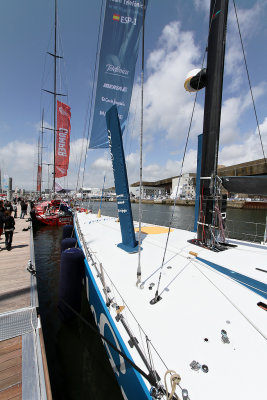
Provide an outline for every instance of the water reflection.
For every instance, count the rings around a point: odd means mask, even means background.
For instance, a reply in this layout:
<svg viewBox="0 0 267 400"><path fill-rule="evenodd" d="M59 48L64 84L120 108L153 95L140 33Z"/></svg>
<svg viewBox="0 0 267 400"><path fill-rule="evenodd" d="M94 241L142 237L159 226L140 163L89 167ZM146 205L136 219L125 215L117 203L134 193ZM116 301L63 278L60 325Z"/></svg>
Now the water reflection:
<svg viewBox="0 0 267 400"><path fill-rule="evenodd" d="M79 399L120 400L122 397L101 340L83 323L78 319L67 325L62 323L58 316L57 308L60 259L61 228L56 228L45 226L37 229L34 234L35 255L36 259L38 291L42 324L52 391L54 400L75 400ZM91 324L95 324L84 293L81 313ZM103 376L105 381L103 385Z"/></svg>

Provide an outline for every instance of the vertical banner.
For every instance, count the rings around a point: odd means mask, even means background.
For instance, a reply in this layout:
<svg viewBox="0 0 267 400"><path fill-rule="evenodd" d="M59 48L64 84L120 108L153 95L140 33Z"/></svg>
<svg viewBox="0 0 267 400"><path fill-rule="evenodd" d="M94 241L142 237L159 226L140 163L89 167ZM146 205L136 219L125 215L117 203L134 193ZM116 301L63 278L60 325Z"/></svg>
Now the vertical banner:
<svg viewBox="0 0 267 400"><path fill-rule="evenodd" d="M71 127L70 122L71 114L71 110L69 106L57 100L57 126L56 143L55 166L55 177L58 178L66 176L68 168L69 163L70 145L70 131Z"/></svg>
<svg viewBox="0 0 267 400"><path fill-rule="evenodd" d="M105 117L106 113L113 105L117 106L120 123L123 132L128 114L130 104L139 44L143 19L143 0L138 1L122 0L106 0L106 6L101 47L100 51L94 113L89 148L105 148L109 147ZM148 0L145 1L147 6Z"/></svg>
<svg viewBox="0 0 267 400"><path fill-rule="evenodd" d="M42 172L42 168L39 164L38 166L37 175L37 191L40 192L41 190L41 186Z"/></svg>

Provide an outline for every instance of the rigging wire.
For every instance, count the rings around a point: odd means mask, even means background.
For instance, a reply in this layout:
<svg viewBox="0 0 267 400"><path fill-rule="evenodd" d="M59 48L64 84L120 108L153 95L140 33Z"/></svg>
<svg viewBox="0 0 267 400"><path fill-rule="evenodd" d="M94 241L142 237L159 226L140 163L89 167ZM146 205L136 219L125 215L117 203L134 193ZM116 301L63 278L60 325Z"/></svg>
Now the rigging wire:
<svg viewBox="0 0 267 400"><path fill-rule="evenodd" d="M42 116L41 118L43 111L44 107L43 102L44 104L44 95L43 90L46 84L47 80L51 73L52 65L53 67L52 63L48 66L47 59L47 54L49 50L52 39L53 30L53 26L51 26L49 39L48 42L44 58L43 69L41 78L41 82L40 93L41 93L40 100L40 111L39 109L40 120L41 122ZM52 104L52 100L49 95L49 99L47 110L49 110L50 109ZM49 144L45 147L46 146L42 146L42 153L44 148L48 148ZM45 155L46 153L46 158L47 156L48 150L46 150Z"/></svg>
<svg viewBox="0 0 267 400"><path fill-rule="evenodd" d="M251 96L254 110L257 126L259 136L264 159L264 162L267 163L267 162L264 150L261 134L259 124L254 98L253 94L252 87L249 74L248 67L246 59L244 47L239 22L235 0L233 0L233 2L235 13L240 39L242 50L245 66L248 80Z"/></svg>
<svg viewBox="0 0 267 400"><path fill-rule="evenodd" d="M178 194L178 190L180 185L180 181L183 169L185 157L187 149L190 134L193 118L198 92L196 92L194 101L193 108L191 115L189 127L186 140L184 152L179 176L178 181L175 198L174 199L173 208L171 218L169 224L166 242L162 261L160 274L159 277L157 288L155 295L155 298L159 297L158 296L159 287L162 274L162 270L164 265L166 253L167 250L170 233L176 205L176 199ZM205 55L203 58L202 69L203 67Z"/></svg>
<svg viewBox="0 0 267 400"><path fill-rule="evenodd" d="M140 168L139 191L139 221L138 244L138 258L137 277L137 281L136 286L141 283L141 222L142 204L141 200L142 196L142 174L143 152L143 114L144 92L144 34L145 26L144 22L145 18L145 0L143 0L143 18L142 25L143 23L142 32L142 54L141 77L141 116L140 139Z"/></svg>
<svg viewBox="0 0 267 400"><path fill-rule="evenodd" d="M158 281L157 288L154 299L150 301L158 302L159 298L159 288L162 275L163 265L164 267L165 258L169 240L170 233L174 215L174 213L176 205L176 199L177 197L181 179L184 163L186 153L190 134L192 125L195 108L198 95L198 88L200 83L201 75L201 73L198 80L198 82L197 89L194 100L193 107L191 115L190 120L185 146L182 162L180 170L180 175L179 175L177 187L175 196L173 206L171 218L169 224L168 230L165 247L162 262ZM204 63L205 59L207 46L206 44L202 60L201 69L202 71ZM213 20L211 17L208 34L208 38L210 33L211 27ZM212 15L214 15L214 11L216 6L216 2L215 0ZM207 40L207 44L208 44L208 39Z"/></svg>
<svg viewBox="0 0 267 400"><path fill-rule="evenodd" d="M86 149L84 157L84 161L82 178L81 187L83 187L85 171L85 167L86 163L88 150L89 146L90 132L90 128L92 120L92 114L93 96L94 92L95 94L96 86L96 77L97 69L99 54L100 41L101 31L101 20L103 13L104 0L102 0L101 4L100 19L99 27L98 31L97 46L96 53L94 70L93 79L92 95L90 105L89 118L88 129L87 138Z"/></svg>
<svg viewBox="0 0 267 400"><path fill-rule="evenodd" d="M89 113L90 102L91 100L89 95L88 98L88 102L86 110L86 115L84 125L82 141L82 149L81 149L79 162L78 169L77 179L76 186L76 191L77 193L79 183L80 175L81 165L83 154L83 149L85 138L86 129L87 125L87 117ZM91 71L90 69L89 74L91 77ZM81 187L83 186L82 184Z"/></svg>

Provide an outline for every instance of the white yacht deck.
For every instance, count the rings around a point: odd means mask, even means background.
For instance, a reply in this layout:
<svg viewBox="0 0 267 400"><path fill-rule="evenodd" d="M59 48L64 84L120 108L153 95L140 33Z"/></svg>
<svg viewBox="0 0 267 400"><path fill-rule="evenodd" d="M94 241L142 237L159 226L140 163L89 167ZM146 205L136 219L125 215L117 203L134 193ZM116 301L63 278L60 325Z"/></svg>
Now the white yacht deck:
<svg viewBox="0 0 267 400"><path fill-rule="evenodd" d="M110 289L115 302L120 306L126 306L122 313L144 352L147 354L145 338L137 324L136 319L164 362L164 364L152 348L152 355L155 368L163 380L167 367L179 373L181 377L181 387L187 389L191 400L209 400L266 398L267 394L266 380L267 338L267 312L256 304L260 302L266 303L267 274L255 268L267 270L267 247L250 247L239 242L238 247L230 248L224 252L216 253L189 243L188 240L194 238L194 233L175 229L171 232L163 270L161 266L166 242L167 233L155 234L143 234L141 258L143 290L136 287L138 258L138 253L130 254L117 247L121 240L120 225L115 218L107 217L98 218L91 214L79 213L76 217L88 249L96 262L102 263L106 284ZM137 351L128 345L129 338L122 324L115 320L116 312L115 308L109 307L110 312L119 331L133 359L141 368L146 369ZM250 287L235 280L235 273L241 274L263 283L260 290L263 296L256 293ZM210 262L231 270L233 278L223 274L205 263ZM160 270L162 274L158 293L163 298L153 306L149 301L154 297L158 282ZM189 364L195 360L200 364L208 366L208 372L192 369ZM102 294L102 285L96 270L92 266L92 272ZM226 330L229 343L223 343L221 330ZM198 253L196 257L188 252ZM149 289L152 283L154 288Z"/></svg>

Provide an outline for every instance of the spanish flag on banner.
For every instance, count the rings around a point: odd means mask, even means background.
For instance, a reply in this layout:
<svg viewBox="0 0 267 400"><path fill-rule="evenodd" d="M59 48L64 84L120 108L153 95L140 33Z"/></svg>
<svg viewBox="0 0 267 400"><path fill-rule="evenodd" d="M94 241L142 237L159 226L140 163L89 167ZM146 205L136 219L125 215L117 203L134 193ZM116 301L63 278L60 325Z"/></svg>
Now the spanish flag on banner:
<svg viewBox="0 0 267 400"><path fill-rule="evenodd" d="M120 15L116 14L113 14L113 20L120 21Z"/></svg>

